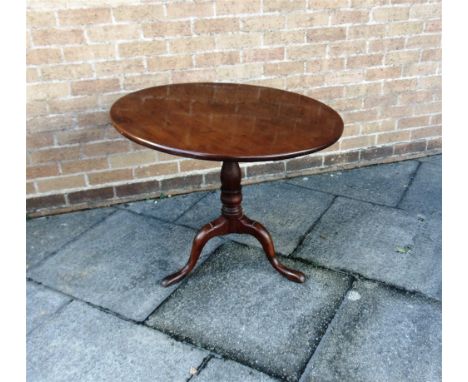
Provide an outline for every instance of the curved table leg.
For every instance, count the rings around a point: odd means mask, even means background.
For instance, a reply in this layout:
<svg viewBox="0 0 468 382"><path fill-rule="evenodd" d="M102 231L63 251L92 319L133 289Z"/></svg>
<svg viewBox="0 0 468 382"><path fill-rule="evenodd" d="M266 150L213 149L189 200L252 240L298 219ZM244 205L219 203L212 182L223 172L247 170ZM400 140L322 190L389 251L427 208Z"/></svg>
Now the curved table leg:
<svg viewBox="0 0 468 382"><path fill-rule="evenodd" d="M202 227L195 237L193 241L192 247L189 259L185 266L177 272L166 277L161 282L162 286L166 287L178 282L186 276L195 266L198 260L202 250L207 241L215 236L218 236L227 233L228 227L228 220L223 216L222 216Z"/></svg>
<svg viewBox="0 0 468 382"><path fill-rule="evenodd" d="M240 226L240 233L246 233L255 237L261 244L271 265L281 274L290 280L299 283L303 283L305 280L305 276L302 272L295 270L289 268L280 263L275 254L273 241L269 233L263 225L244 216L239 220Z"/></svg>

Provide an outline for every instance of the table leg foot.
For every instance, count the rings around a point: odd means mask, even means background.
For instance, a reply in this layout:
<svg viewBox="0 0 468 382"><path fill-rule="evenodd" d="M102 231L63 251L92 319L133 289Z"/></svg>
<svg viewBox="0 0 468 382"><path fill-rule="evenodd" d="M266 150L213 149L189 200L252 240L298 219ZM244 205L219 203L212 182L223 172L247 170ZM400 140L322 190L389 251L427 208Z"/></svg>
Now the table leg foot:
<svg viewBox="0 0 468 382"><path fill-rule="evenodd" d="M195 237L193 241L192 247L189 259L185 266L177 272L170 275L164 278L161 283L162 287L167 287L182 280L186 275L192 271L196 264L203 248L210 238L227 233L228 227L228 220L223 216L222 216L202 227Z"/></svg>
<svg viewBox="0 0 468 382"><path fill-rule="evenodd" d="M275 254L273 241L271 235L263 225L244 216L240 220L241 228L240 226L241 233L246 233L252 235L260 242L271 265L281 274L289 280L299 283L304 283L305 279L305 275L301 272L287 267L279 262Z"/></svg>

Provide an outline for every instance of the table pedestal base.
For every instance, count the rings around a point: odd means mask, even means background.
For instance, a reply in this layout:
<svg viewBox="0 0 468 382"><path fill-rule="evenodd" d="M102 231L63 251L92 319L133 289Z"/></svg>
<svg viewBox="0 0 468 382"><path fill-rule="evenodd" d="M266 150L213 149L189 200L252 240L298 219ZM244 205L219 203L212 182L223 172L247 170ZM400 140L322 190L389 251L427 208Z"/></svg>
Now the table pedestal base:
<svg viewBox="0 0 468 382"><path fill-rule="evenodd" d="M162 280L162 284L165 288L181 280L195 267L204 246L208 240L214 237L232 233L245 234L249 234L255 237L261 244L271 265L280 273L291 281L302 283L306 280L303 273L289 268L280 263L276 257L273 242L271 236L264 226L257 222L250 219L243 214L241 204L242 200L241 181L241 171L238 162L225 161L222 166L221 175L221 191L222 213L220 217L202 227L195 237L193 243L189 259L186 265L177 272L166 277Z"/></svg>

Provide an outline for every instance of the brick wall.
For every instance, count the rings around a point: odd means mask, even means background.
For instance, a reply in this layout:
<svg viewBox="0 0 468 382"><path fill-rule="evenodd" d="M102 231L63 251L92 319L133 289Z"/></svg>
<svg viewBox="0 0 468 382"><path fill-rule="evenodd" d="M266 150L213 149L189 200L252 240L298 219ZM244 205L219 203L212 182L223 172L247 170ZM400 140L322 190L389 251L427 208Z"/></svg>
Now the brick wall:
<svg viewBox="0 0 468 382"><path fill-rule="evenodd" d="M379 0L236 0L153 1L117 0L85 1L28 0L27 12L27 210L36 215L172 193L217 187L219 163L185 159L153 151L134 144L121 136L110 126L108 112L110 105L122 95L140 88L170 83L197 81L218 81L257 84L289 90L319 99L335 108L345 120L344 135L338 143L322 152L307 157L279 162L255 164L243 168L245 183L345 167L352 167L424 155L441 151L441 1Z"/></svg>

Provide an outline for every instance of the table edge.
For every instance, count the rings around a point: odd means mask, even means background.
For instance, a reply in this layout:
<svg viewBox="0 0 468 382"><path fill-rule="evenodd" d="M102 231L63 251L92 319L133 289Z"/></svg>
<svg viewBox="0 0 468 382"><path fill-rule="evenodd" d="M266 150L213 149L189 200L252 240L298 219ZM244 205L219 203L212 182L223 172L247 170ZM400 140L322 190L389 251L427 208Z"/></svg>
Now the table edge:
<svg viewBox="0 0 468 382"><path fill-rule="evenodd" d="M344 123L342 121L340 134L333 140L322 145L313 148L280 154L263 155L253 156L232 156L217 154L212 154L180 149L169 147L145 140L139 137L135 136L120 128L117 124L112 121L113 127L123 136L140 145L159 151L173 155L200 160L215 161L226 161L249 162L271 161L288 159L300 156L311 154L322 150L334 144L341 138L344 128ZM342 117L337 113L336 113L341 118Z"/></svg>

